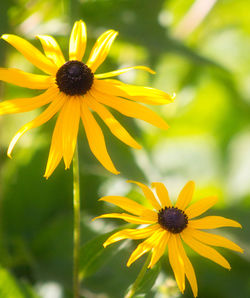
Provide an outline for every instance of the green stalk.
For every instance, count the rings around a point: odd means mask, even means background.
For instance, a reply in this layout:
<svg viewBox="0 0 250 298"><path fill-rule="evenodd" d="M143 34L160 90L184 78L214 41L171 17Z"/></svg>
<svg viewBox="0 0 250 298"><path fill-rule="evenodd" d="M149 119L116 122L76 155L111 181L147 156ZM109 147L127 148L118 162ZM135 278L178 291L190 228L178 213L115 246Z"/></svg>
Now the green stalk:
<svg viewBox="0 0 250 298"><path fill-rule="evenodd" d="M151 258L151 254L149 253L147 258L145 262L136 279L128 293L125 297L126 298L132 298L134 294L135 294L137 289L145 274Z"/></svg>
<svg viewBox="0 0 250 298"><path fill-rule="evenodd" d="M74 215L73 242L74 246L73 251L73 288L74 298L79 298L80 281L79 272L79 264L80 242L80 185L79 170L78 149L78 144L76 144L76 147L73 159L73 201Z"/></svg>

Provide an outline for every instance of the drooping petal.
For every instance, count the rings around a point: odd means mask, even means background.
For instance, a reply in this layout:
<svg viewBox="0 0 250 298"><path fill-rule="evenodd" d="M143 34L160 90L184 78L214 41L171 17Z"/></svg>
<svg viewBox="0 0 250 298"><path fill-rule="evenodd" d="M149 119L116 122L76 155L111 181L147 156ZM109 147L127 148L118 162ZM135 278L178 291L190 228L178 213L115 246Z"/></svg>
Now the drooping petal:
<svg viewBox="0 0 250 298"><path fill-rule="evenodd" d="M161 234L162 233L162 229L159 229L152 235L140 244L137 247L133 252L130 257L127 263L127 265L128 267L139 258L144 254L151 250L155 245L155 243Z"/></svg>
<svg viewBox="0 0 250 298"><path fill-rule="evenodd" d="M161 203L162 207L162 208L167 207L172 207L172 204L170 200L168 192L164 184L159 182L154 182L150 185L152 185L152 187L156 188L156 192L159 199Z"/></svg>
<svg viewBox="0 0 250 298"><path fill-rule="evenodd" d="M130 223L141 224L149 224L156 223L157 220L149 219L142 217L137 217L129 214L123 213L112 213L108 214L104 214L93 219L94 220L98 219L99 218L117 218L122 219Z"/></svg>
<svg viewBox="0 0 250 298"><path fill-rule="evenodd" d="M150 188L142 183L135 181L130 180L126 182L137 184L135 185L137 185L141 188L145 196L149 201L153 208L155 208L157 211L161 209L161 207Z"/></svg>
<svg viewBox="0 0 250 298"><path fill-rule="evenodd" d="M204 244L196 240L192 237L192 235L188 229L185 229L181 234L183 241L195 251L202 256L209 259L225 268L229 269L231 268L228 262L221 254L211 247Z"/></svg>
<svg viewBox="0 0 250 298"><path fill-rule="evenodd" d="M109 52L113 42L116 37L118 33L119 32L117 32L113 30L109 30L105 32L97 39L97 40L91 52L88 60L86 64L92 70L93 74L99 66L103 63L107 56Z"/></svg>
<svg viewBox="0 0 250 298"><path fill-rule="evenodd" d="M236 221L226 218L219 216L208 216L200 219L192 220L190 220L188 224L191 228L200 229L213 229L221 227L237 227L241 228L242 226Z"/></svg>
<svg viewBox="0 0 250 298"><path fill-rule="evenodd" d="M101 201L105 201L113 204L131 213L136 215L140 215L148 209L134 201L125 197L119 196L106 196L99 199Z"/></svg>
<svg viewBox="0 0 250 298"><path fill-rule="evenodd" d="M89 107L97 113L109 128L112 133L119 139L126 144L134 148L138 149L142 148L127 131L114 117L104 106L100 104L92 97L91 100L87 101Z"/></svg>
<svg viewBox="0 0 250 298"><path fill-rule="evenodd" d="M177 284L181 292L183 293L185 289L185 276L184 263L178 248L176 240L176 235L172 234L171 233L168 243L168 248L169 258L170 264L173 270Z"/></svg>
<svg viewBox="0 0 250 298"><path fill-rule="evenodd" d="M33 110L47 104L53 100L57 95L58 91L54 88L51 88L47 90L47 91L40 95L34 97L28 98L23 98L8 100L5 101L0 103L0 115L7 114L21 113Z"/></svg>
<svg viewBox="0 0 250 298"><path fill-rule="evenodd" d="M194 297L197 297L198 293L198 290L197 281L194 269L190 261L185 252L183 245L179 236L180 235L176 235L176 239L179 252L184 264L185 273L190 284L193 292Z"/></svg>
<svg viewBox="0 0 250 298"><path fill-rule="evenodd" d="M147 71L152 74L155 74L155 72L151 69L149 67L143 66L132 66L134 67L129 67L121 69L114 71L109 72L100 74L95 74L95 76L97 79L101 79L106 78L117 76L121 74L125 73L129 71L138 69L139 70L143 70Z"/></svg>
<svg viewBox="0 0 250 298"><path fill-rule="evenodd" d="M5 34L0 37L3 39L13 46L14 47L28 60L34 65L45 72L46 73L51 74L55 74L57 70L57 66L49 59L30 43L24 39L15 35L9 34Z"/></svg>
<svg viewBox="0 0 250 298"><path fill-rule="evenodd" d="M26 132L31 129L39 126L45 123L53 117L60 109L64 103L65 102L65 98L64 97L59 95L49 106L48 108L37 117L33 120L23 126L15 135L12 139L9 145L7 153L8 156L11 157L11 153L15 145L22 135Z"/></svg>
<svg viewBox="0 0 250 298"><path fill-rule="evenodd" d="M182 210L186 210L185 209L188 205L191 202L194 190L195 184L193 181L189 181L183 188L180 193L177 199L175 206L176 207Z"/></svg>
<svg viewBox="0 0 250 298"><path fill-rule="evenodd" d="M62 129L63 119L63 115L62 111L61 111L56 122L56 124L53 133L50 149L49 155L48 159L44 176L47 180L49 178L54 171L56 167L57 167L63 156L62 145Z"/></svg>
<svg viewBox="0 0 250 298"><path fill-rule="evenodd" d="M62 131L62 144L63 156L65 165L65 169L69 168L72 160L76 145L79 126L80 116L80 102L81 98L79 97L71 97L69 98L68 98L62 109L63 116Z"/></svg>
<svg viewBox="0 0 250 298"><path fill-rule="evenodd" d="M65 59L60 47L54 38L50 36L46 35L37 35L36 37L39 39L43 47L45 54L49 59L53 61L58 68L62 66L65 62Z"/></svg>
<svg viewBox="0 0 250 298"><path fill-rule="evenodd" d="M95 87L99 92L103 92L107 95L111 95L116 96L127 98L132 100L148 104L155 105L159 105L168 104L174 101L175 96L171 96L163 91L153 88L126 84L118 80L110 79L105 80L95 80Z"/></svg>
<svg viewBox="0 0 250 298"><path fill-rule="evenodd" d="M191 219L198 216L202 214L216 204L218 200L218 198L214 196L210 196L212 197L207 197L200 200L193 204L185 210L185 212L187 215L189 219Z"/></svg>
<svg viewBox="0 0 250 298"><path fill-rule="evenodd" d="M84 55L86 47L87 35L86 27L84 22L81 20L76 22L75 23L71 33L69 45L69 60L76 60L81 61Z"/></svg>
<svg viewBox="0 0 250 298"><path fill-rule="evenodd" d="M136 118L143 120L157 127L164 129L168 129L168 126L166 122L159 116L148 108L135 102L130 101L119 97L117 97L110 95L106 95L102 93L95 90L91 92L92 96L94 96L97 101L110 107L129 117Z"/></svg>
<svg viewBox="0 0 250 298"><path fill-rule="evenodd" d="M146 238L150 236L157 230L160 228L158 224L144 228L140 229L125 229L121 231L117 232L111 236L104 242L103 246L105 247L113 243L126 239L142 239Z"/></svg>
<svg viewBox="0 0 250 298"><path fill-rule="evenodd" d="M192 236L196 239L204 243L209 245L223 247L239 252L243 253L243 250L236 244L230 240L222 236L209 233L206 232L193 229L192 230Z"/></svg>
<svg viewBox="0 0 250 298"><path fill-rule="evenodd" d="M17 86L23 87L31 89L48 89L51 85L51 76L32 74L16 69L6 68L0 68L0 80L13 84Z"/></svg>
<svg viewBox="0 0 250 298"><path fill-rule="evenodd" d="M157 244L156 242L152 252L152 256L150 262L148 266L148 268L152 268L158 261L161 258L165 251L166 247L167 244L170 236L170 234L168 231L164 230L163 230L161 234L157 240Z"/></svg>
<svg viewBox="0 0 250 298"><path fill-rule="evenodd" d="M119 173L114 166L112 160L111 160L106 147L104 136L100 127L89 110L87 105L85 101L82 101L81 106L81 117L86 133L86 134L90 148L93 154L106 169L115 174L119 174Z"/></svg>

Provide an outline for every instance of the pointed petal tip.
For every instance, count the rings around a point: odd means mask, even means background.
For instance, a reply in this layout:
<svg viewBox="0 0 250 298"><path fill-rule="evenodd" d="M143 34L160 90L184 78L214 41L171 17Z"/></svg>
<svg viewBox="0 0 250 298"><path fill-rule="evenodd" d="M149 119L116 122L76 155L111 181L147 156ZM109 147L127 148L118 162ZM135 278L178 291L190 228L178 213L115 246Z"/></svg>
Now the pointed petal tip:
<svg viewBox="0 0 250 298"><path fill-rule="evenodd" d="M49 178L51 174L48 174L47 171L46 171L43 176L47 181L48 179Z"/></svg>
<svg viewBox="0 0 250 298"><path fill-rule="evenodd" d="M171 97L172 101L174 101L176 97L176 93L174 92Z"/></svg>
<svg viewBox="0 0 250 298"><path fill-rule="evenodd" d="M126 265L128 267L130 267L132 263L128 261Z"/></svg>
<svg viewBox="0 0 250 298"><path fill-rule="evenodd" d="M112 168L114 169L110 169L109 171L116 175L120 174L120 171L116 170L116 168Z"/></svg>
<svg viewBox="0 0 250 298"><path fill-rule="evenodd" d="M126 180L126 183L137 183L137 181L131 180Z"/></svg>
<svg viewBox="0 0 250 298"><path fill-rule="evenodd" d="M162 129L167 130L171 127L165 122L165 124L162 128Z"/></svg>
<svg viewBox="0 0 250 298"><path fill-rule="evenodd" d="M2 34L0 38L5 40L6 39L8 38L8 34Z"/></svg>

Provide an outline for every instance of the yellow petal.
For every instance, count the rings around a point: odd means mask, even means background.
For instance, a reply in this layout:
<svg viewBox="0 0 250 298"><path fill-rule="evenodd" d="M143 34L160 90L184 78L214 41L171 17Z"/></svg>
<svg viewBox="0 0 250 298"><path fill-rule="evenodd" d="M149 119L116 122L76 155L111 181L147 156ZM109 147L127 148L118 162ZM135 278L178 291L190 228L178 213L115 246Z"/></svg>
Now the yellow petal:
<svg viewBox="0 0 250 298"><path fill-rule="evenodd" d="M210 196L212 197L207 197L200 200L193 204L185 210L185 212L189 219L191 219L198 216L202 214L216 204L218 200L218 198L214 196Z"/></svg>
<svg viewBox="0 0 250 298"><path fill-rule="evenodd" d="M171 96L163 91L153 88L140 86L131 85L120 82L122 81L111 79L105 80L95 80L95 85L97 90L106 94L111 95L127 98L136 101L148 104L157 105L169 104L174 101L175 96ZM97 78L97 74L95 77Z"/></svg>
<svg viewBox="0 0 250 298"><path fill-rule="evenodd" d="M155 231L159 229L159 225L155 224L157 225L152 225L152 226L140 229L125 229L114 234L107 239L103 245L105 247L113 243L126 239L141 239L146 238L152 235Z"/></svg>
<svg viewBox="0 0 250 298"><path fill-rule="evenodd" d="M152 256L150 262L148 266L148 268L152 268L158 261L161 258L165 251L166 246L168 242L170 235L169 231L163 230L161 234L161 236L160 234L157 240L157 243L153 249Z"/></svg>
<svg viewBox="0 0 250 298"><path fill-rule="evenodd" d="M184 211L185 209L188 205L191 202L194 190L195 184L193 181L189 181L183 188L180 193L177 199L175 206L176 207Z"/></svg>
<svg viewBox="0 0 250 298"><path fill-rule="evenodd" d="M148 67L144 66L136 66L132 67L129 67L121 69L114 71L109 72L101 74L95 74L95 77L98 79L108 78L110 77L117 76L121 74L125 73L131 70L137 70L135 69L143 70L147 71L152 74L155 74L155 72Z"/></svg>
<svg viewBox="0 0 250 298"><path fill-rule="evenodd" d="M129 117L137 118L145 121L157 127L164 129L168 129L168 126L166 122L154 112L152 111L148 108L135 102L134 102L121 98L110 95L106 95L103 93L99 92L94 88L93 87L94 92L91 92L92 96L94 96L97 101L108 106L112 107L112 108Z"/></svg>
<svg viewBox="0 0 250 298"><path fill-rule="evenodd" d="M94 220L101 218L117 218L122 219L130 223L141 224L151 224L156 222L155 220L151 220L140 217L137 217L129 214L123 213L111 213L109 214L104 214L93 219Z"/></svg>
<svg viewBox="0 0 250 298"><path fill-rule="evenodd" d="M76 145L79 126L80 116L80 100L82 100L82 98L78 97L69 97L63 107L62 111L63 115L62 134L62 144L63 156L65 165L65 169L69 168L72 160Z"/></svg>
<svg viewBox="0 0 250 298"><path fill-rule="evenodd" d="M162 232L162 229L160 229L156 231L156 232L143 242L137 246L137 247L133 252L130 257L127 263L127 265L128 267L139 258L144 254L151 250L154 246L155 248L155 243Z"/></svg>
<svg viewBox="0 0 250 298"><path fill-rule="evenodd" d="M31 74L17 69L10 69L0 68L0 80L22 87L28 88L31 89L46 89L50 87L51 85L51 78L50 76L42 75Z"/></svg>
<svg viewBox="0 0 250 298"><path fill-rule="evenodd" d="M179 235L176 235L176 239L179 252L184 264L185 273L190 284L193 292L194 297L197 297L198 293L198 289L196 277L194 269L189 259L186 254L180 238Z"/></svg>
<svg viewBox="0 0 250 298"><path fill-rule="evenodd" d="M47 91L40 95L34 97L28 98L23 98L8 100L5 101L0 103L0 115L7 114L21 113L33 110L47 104L52 101L57 94L58 92L55 88L51 88L47 90Z"/></svg>
<svg viewBox="0 0 250 298"><path fill-rule="evenodd" d="M113 42L116 37L118 33L119 32L117 32L113 30L109 30L105 32L97 39L97 40L91 52L88 60L86 64L92 70L93 74L99 66L103 63L107 56L109 52Z"/></svg>
<svg viewBox="0 0 250 298"><path fill-rule="evenodd" d="M37 35L36 37L39 39L43 47L45 54L49 59L53 61L58 68L62 66L65 62L65 59L59 45L53 37L46 35Z"/></svg>
<svg viewBox="0 0 250 298"><path fill-rule="evenodd" d="M191 230L187 229L185 229L181 234L181 236L185 243L189 246L195 251L202 256L209 259L225 268L229 269L231 268L227 260L219 253L214 249L213 248L202 243L196 240L192 237Z"/></svg>
<svg viewBox="0 0 250 298"><path fill-rule="evenodd" d="M131 213L136 215L140 215L147 210L144 206L141 205L136 202L125 197L119 196L106 196L99 199L99 200L108 202L114 204L119 207Z"/></svg>
<svg viewBox="0 0 250 298"><path fill-rule="evenodd" d="M115 174L119 174L119 173L114 166L112 161L107 151L107 150L104 137L101 129L97 123L93 116L89 110L87 105L85 101L83 99L81 106L81 117L86 133L89 145L91 150L94 155L105 168L111 172Z"/></svg>
<svg viewBox="0 0 250 298"><path fill-rule="evenodd" d="M50 149L49 155L48 159L44 176L47 180L49 178L54 171L56 167L57 167L63 156L62 147L62 129L63 119L63 115L62 111L61 111L58 117L53 133Z"/></svg>
<svg viewBox="0 0 250 298"><path fill-rule="evenodd" d="M89 107L97 113L102 119L109 128L112 133L119 139L126 144L134 148L138 149L142 148L141 147L126 130L103 105L99 104L92 96L91 100L87 101Z"/></svg>
<svg viewBox="0 0 250 298"><path fill-rule="evenodd" d="M191 228L202 229L213 229L221 227L242 227L239 223L233 220L229 219L219 216L208 216L203 218L194 220L190 220L188 224Z"/></svg>
<svg viewBox="0 0 250 298"><path fill-rule="evenodd" d="M161 209L161 207L150 188L145 185L142 183L136 181L128 180L127 182L136 184L137 185L141 188L145 196L150 202L151 206L157 210L157 211Z"/></svg>
<svg viewBox="0 0 250 298"><path fill-rule="evenodd" d="M7 153L8 156L11 157L11 153L15 145L22 135L26 132L31 129L39 126L45 123L53 117L60 109L64 103L65 99L59 95L49 106L47 109L36 118L30 122L24 125L15 135L12 139L9 145Z"/></svg>
<svg viewBox="0 0 250 298"><path fill-rule="evenodd" d="M45 72L46 73L51 74L55 74L57 70L57 66L30 43L22 38L19 37L15 35L7 34L5 34L0 37L3 39L13 46L14 47L28 60L34 65Z"/></svg>
<svg viewBox="0 0 250 298"><path fill-rule="evenodd" d="M84 22L80 20L80 21L75 22L71 33L69 45L69 60L76 60L81 61L84 55L86 46L87 36L86 27Z"/></svg>
<svg viewBox="0 0 250 298"><path fill-rule="evenodd" d="M181 292L183 293L185 289L185 277L184 262L179 251L176 240L176 235L172 234L171 234L168 243L168 248L169 258L170 264L173 270L177 284Z"/></svg>
<svg viewBox="0 0 250 298"><path fill-rule="evenodd" d="M209 245L223 247L239 252L243 253L243 250L236 244L230 240L222 236L209 233L206 232L193 229L190 228L191 232L193 237L202 242Z"/></svg>
<svg viewBox="0 0 250 298"><path fill-rule="evenodd" d="M154 182L150 185L152 185L152 187L156 188L156 192L159 199L163 208L166 207L172 207L172 204L170 200L168 192L164 184L159 182Z"/></svg>

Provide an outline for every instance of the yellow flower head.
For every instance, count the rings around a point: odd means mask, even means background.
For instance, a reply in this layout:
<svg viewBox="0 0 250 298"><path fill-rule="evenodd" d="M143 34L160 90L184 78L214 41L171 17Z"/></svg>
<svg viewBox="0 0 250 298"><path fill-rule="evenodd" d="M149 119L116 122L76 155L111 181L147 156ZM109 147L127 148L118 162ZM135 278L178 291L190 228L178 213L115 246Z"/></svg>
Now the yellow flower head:
<svg viewBox="0 0 250 298"><path fill-rule="evenodd" d="M36 36L41 42L45 55L27 41L17 36L9 34L5 34L0 37L16 48L26 59L48 75L30 74L17 69L8 69L0 68L0 80L20 86L32 89L42 89L46 90L43 94L30 98L15 99L0 103L0 114L5 114L26 112L48 104L50 105L36 118L22 127L11 140L7 153L9 157L16 143L22 135L30 129L41 125L48 121L59 111L59 114L53 134L45 175L48 179L63 157L66 169L70 167L76 144L80 119L81 118L87 137L90 148L95 156L105 168L115 174L119 173L114 166L107 151L102 131L92 114L91 110L97 113L115 136L128 145L135 148L141 147L117 120L105 106L110 107L129 117L134 117L148 122L160 128L167 129L167 124L156 114L146 107L136 102L157 105L166 104L172 102L173 98L164 92L156 89L125 84L117 80L107 79L134 69L140 69L155 73L147 67L143 66L130 67L102 74L95 74L96 70L104 61L108 54L112 44L117 35L117 31L109 30L103 33L97 40L86 63L82 62L87 40L86 28L83 21L76 21L72 30L69 43L69 61L66 62L59 46L53 37L45 35Z"/></svg>
<svg viewBox="0 0 250 298"><path fill-rule="evenodd" d="M182 293L185 291L185 275L191 286L195 298L198 292L196 277L193 267L185 252L182 242L183 241L195 251L202 256L211 260L230 270L230 266L227 260L211 246L223 247L240 252L244 252L241 248L233 242L224 237L206 232L201 229L213 229L221 227L242 227L239 223L233 220L218 216L209 216L197 219L194 219L202 214L214 205L217 201L217 197L207 197L202 199L188 207L192 198L195 186L193 181L188 182L179 194L176 204L173 206L169 198L168 192L164 185L158 182L152 183L152 187L155 187L158 200L150 189L145 185L141 183L133 181L129 181L140 186L145 196L149 201L154 210L149 209L125 197L117 196L107 196L100 199L100 200L112 203L133 214L121 213L114 213L102 215L96 218L120 218L130 223L141 224L151 224L145 228L135 229L125 229L114 234L105 241L104 247L118 241L125 239L147 239L137 246L131 255L126 265L129 266L140 257L147 252L152 251L152 255L148 268L152 268L165 252L167 246L170 264L173 270L177 284Z"/></svg>

